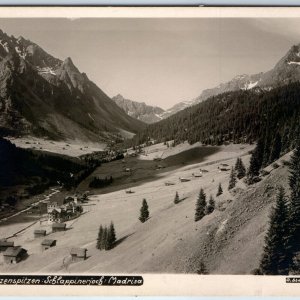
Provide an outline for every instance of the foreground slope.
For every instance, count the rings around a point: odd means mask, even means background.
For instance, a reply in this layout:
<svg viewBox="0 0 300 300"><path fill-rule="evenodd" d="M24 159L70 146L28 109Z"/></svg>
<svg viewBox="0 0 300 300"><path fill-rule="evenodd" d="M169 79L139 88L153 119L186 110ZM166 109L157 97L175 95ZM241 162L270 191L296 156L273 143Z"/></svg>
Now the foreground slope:
<svg viewBox="0 0 300 300"><path fill-rule="evenodd" d="M166 166L163 171L151 170L155 177L148 181L124 180L120 186L114 186L101 190L101 194L95 194L84 208L85 212L80 218L69 222L67 232L49 234L49 238L57 239L57 247L42 253L40 249L40 240L33 240L33 229L44 228L50 233L49 225L37 223L11 239L29 250L29 258L15 266L0 265L3 272L78 272L82 273L115 272L127 273L136 272L179 273L196 272L201 260L205 263L210 273L217 274L249 274L258 264L262 252L264 237L267 227L269 213L275 198L276 188L280 185L287 186L288 168L279 160L280 167L276 169L269 168L271 173L260 182L249 187L240 180L232 193L227 191L229 172L222 172L217 168L223 163L233 166L237 157L241 157L247 165L249 158L248 151L253 147L237 145L219 147L219 151L211 153L188 165ZM216 198L216 210L198 222L194 222L195 203L200 187L203 187L206 194L215 196L219 182L222 183L224 194ZM109 224L112 219L115 224L118 240L116 247L108 252L100 251L95 248L97 234L100 224ZM87 247L89 258L83 262L71 264L69 252L73 246ZM139 211L143 197L147 199L150 211L150 218L144 225L138 221ZM0 236L10 235L28 223L8 224L3 223L0 228ZM120 160L106 165L102 172L120 172L124 165ZM143 168L135 161L135 170L131 176L135 176L135 172L149 172L149 165ZM193 178L192 173L199 172L199 168L207 170L201 178ZM172 202L177 190L183 202L176 205ZM191 178L189 182L179 182L178 177ZM173 186L165 186L166 181L175 182ZM136 193L130 194L124 193L128 188ZM134 158L128 158L126 164L130 164ZM165 155L168 150L160 146ZM187 149L181 148L183 155Z"/></svg>

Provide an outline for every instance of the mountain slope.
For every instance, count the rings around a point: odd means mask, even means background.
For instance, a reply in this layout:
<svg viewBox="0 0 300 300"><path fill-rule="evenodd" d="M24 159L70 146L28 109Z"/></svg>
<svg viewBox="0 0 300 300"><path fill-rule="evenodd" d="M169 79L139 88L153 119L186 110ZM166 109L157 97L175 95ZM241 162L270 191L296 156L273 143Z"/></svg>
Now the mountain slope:
<svg viewBox="0 0 300 300"><path fill-rule="evenodd" d="M118 95L113 97L112 100L120 107L130 116L134 118L138 119L146 123L154 123L162 119L161 115L165 112L164 111L163 109L159 107L155 107L147 105L143 102L138 102L127 99L125 99L122 95L118 94Z"/></svg>
<svg viewBox="0 0 300 300"><path fill-rule="evenodd" d="M166 118L188 107L202 102L211 97L227 92L241 90L249 90L255 87L259 87L263 89L267 90L290 83L295 82L300 80L300 44L291 47L291 48L283 58L269 71L251 75L244 74L236 76L231 80L225 83L222 83L216 87L203 90L199 96L189 101L180 102L165 112L161 117Z"/></svg>
<svg viewBox="0 0 300 300"><path fill-rule="evenodd" d="M245 142L253 142L259 138L264 133L270 134L275 132L279 132L281 136L290 141L295 141L300 134L299 129L300 103L300 83L298 82L267 91L260 88L254 88L250 90L243 90L232 92L228 92L211 98L206 101L186 109L166 119L154 124L148 125L146 129L140 132L133 138L132 143L138 145L147 142L151 138L157 141L164 141L173 140L177 143L188 140L191 144L199 141L205 144L217 145L226 142L244 143Z"/></svg>
<svg viewBox="0 0 300 300"><path fill-rule="evenodd" d="M30 134L38 136L45 136L55 139L72 139L96 141L103 140L113 136L120 136L120 132L136 132L137 128L143 128L143 123L130 117L121 109L99 88L93 82L89 80L86 74L80 72L69 57L64 61L54 58L37 45L21 37L17 39L0 31L0 134Z"/></svg>

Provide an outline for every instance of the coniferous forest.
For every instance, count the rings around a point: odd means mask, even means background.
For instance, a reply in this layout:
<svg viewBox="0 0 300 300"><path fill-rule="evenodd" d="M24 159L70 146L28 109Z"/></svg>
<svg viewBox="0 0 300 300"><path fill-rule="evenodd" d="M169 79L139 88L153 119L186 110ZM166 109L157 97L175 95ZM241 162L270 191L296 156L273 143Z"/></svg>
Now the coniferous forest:
<svg viewBox="0 0 300 300"><path fill-rule="evenodd" d="M260 88L256 88L249 90L242 90L220 94L194 106L188 108L166 119L154 124L148 125L146 129L138 132L132 141L127 142L132 145L138 145L146 142L150 139L160 142L174 140L176 144L187 140L191 144L198 142L208 145L220 145L225 142L242 143L252 143L257 141L260 137L264 139L265 143L273 146L274 150L271 147L268 159L275 159L278 155L278 146L281 152L285 152L295 147L295 141L299 134L300 129L298 125L300 120L300 83L297 82L275 88L269 91Z"/></svg>

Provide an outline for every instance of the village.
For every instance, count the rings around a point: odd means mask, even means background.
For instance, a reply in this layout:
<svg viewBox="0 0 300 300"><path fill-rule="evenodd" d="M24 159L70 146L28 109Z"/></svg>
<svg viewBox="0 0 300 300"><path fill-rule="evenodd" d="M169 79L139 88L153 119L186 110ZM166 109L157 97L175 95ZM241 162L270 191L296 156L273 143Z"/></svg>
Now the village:
<svg viewBox="0 0 300 300"><path fill-rule="evenodd" d="M77 218L84 212L83 209L82 204L88 202L88 192L81 194L77 194L71 196L67 196L62 200L63 204L60 205L56 202L50 202L50 199L42 202L47 205L47 213L40 217L39 222L41 228L33 230L33 239L40 241L40 249L42 252L54 247L58 244L56 239L51 239L51 234L68 230L66 222ZM17 264L28 257L28 251L20 245L15 245L14 241L10 241L6 238L2 238L0 241L0 251L3 255L3 261L7 264ZM77 247L73 247L70 252L71 261L74 262L85 260L87 256L87 249ZM50 232L43 228L45 227L44 222L50 226Z"/></svg>

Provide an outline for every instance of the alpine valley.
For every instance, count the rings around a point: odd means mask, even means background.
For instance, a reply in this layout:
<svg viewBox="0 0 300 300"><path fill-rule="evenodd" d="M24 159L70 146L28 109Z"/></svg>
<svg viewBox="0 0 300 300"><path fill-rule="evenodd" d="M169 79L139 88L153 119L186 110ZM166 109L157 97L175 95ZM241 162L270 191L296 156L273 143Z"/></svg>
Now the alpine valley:
<svg viewBox="0 0 300 300"><path fill-rule="evenodd" d="M125 274L134 273L228 274L283 275L300 274L300 45L293 46L269 71L250 75L240 75L214 88L207 89L194 99L181 102L166 110L128 99L119 94L111 99L75 66L71 58L57 59L29 40L10 36L0 31L0 270L4 273L14 274L115 273ZM140 30L134 30L134 36L140 37ZM119 75L128 73L125 67Z"/></svg>

